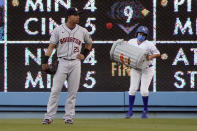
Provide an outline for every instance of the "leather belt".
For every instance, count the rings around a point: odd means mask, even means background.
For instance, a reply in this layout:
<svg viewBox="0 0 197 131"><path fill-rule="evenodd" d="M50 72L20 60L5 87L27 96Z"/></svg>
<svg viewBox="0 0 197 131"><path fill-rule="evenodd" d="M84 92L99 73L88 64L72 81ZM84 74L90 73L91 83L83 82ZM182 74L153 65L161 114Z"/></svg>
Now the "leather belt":
<svg viewBox="0 0 197 131"><path fill-rule="evenodd" d="M70 59L59 57L59 58L70 61L77 60L75 59Z"/></svg>
<svg viewBox="0 0 197 131"><path fill-rule="evenodd" d="M153 66L151 63L149 66L149 68Z"/></svg>

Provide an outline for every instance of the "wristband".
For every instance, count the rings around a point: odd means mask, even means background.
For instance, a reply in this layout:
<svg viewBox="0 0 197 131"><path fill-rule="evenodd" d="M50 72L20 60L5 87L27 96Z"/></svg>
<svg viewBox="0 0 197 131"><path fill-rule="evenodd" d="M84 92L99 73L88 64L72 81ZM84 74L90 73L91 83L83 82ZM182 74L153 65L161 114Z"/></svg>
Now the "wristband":
<svg viewBox="0 0 197 131"><path fill-rule="evenodd" d="M42 57L42 64L47 64L48 62L49 56L46 56Z"/></svg>
<svg viewBox="0 0 197 131"><path fill-rule="evenodd" d="M87 57L90 51L89 49L85 48L83 52L82 53L86 59L86 57Z"/></svg>

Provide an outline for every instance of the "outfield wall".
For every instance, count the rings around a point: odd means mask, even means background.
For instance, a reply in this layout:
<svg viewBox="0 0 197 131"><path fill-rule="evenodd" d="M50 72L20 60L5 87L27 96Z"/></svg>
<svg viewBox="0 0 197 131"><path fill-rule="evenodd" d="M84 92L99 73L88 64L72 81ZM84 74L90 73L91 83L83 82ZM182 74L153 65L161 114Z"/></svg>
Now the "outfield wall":
<svg viewBox="0 0 197 131"><path fill-rule="evenodd" d="M118 111L122 112L127 110L128 108L128 93L126 92L79 92L78 95L76 106L76 111ZM149 110L152 111L178 111L197 112L197 96L196 92L161 92L158 92L154 93L150 93L149 102ZM27 92L26 93L22 92L14 93L11 92L7 93L0 93L0 111L46 111L46 107L50 93L48 92L35 93ZM142 110L143 106L141 95L137 92L134 111L138 111ZM64 105L67 93L63 92L65 93L61 93L58 111L64 111Z"/></svg>

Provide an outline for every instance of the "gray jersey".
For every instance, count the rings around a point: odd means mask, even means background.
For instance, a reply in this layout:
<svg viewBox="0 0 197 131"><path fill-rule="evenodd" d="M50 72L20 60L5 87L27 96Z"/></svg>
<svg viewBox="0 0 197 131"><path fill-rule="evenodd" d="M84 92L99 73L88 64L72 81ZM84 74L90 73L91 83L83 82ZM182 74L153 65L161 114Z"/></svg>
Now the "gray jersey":
<svg viewBox="0 0 197 131"><path fill-rule="evenodd" d="M87 29L84 28L78 25L72 30L69 29L66 25L67 24L62 24L54 29L51 35L50 42L57 45L57 57L59 58L72 59L76 59L77 54L81 53L82 43L91 43L92 41L92 40L87 30Z"/></svg>

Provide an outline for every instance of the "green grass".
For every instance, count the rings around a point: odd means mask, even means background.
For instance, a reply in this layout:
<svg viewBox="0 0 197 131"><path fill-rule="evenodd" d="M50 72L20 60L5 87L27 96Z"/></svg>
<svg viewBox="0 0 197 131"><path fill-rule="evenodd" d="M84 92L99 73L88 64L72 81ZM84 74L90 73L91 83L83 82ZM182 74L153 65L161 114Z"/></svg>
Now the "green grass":
<svg viewBox="0 0 197 131"><path fill-rule="evenodd" d="M65 130L74 131L197 131L197 119L138 119L134 118L136 119L75 119L75 123L72 125L65 125L63 120L61 119L55 119L51 125L42 125L41 123L42 119L0 119L0 131L67 131Z"/></svg>

